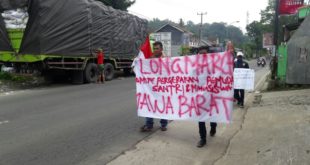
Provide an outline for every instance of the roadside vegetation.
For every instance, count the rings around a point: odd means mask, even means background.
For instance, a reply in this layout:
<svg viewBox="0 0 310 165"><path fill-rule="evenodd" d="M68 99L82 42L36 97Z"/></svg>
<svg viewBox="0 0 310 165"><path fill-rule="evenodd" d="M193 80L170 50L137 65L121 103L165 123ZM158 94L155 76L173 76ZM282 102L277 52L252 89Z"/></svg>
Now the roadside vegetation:
<svg viewBox="0 0 310 165"><path fill-rule="evenodd" d="M24 89L28 89L41 86L45 84L46 84L43 78L36 76L31 75L19 74L4 71L0 71L0 94L3 93L17 90Z"/></svg>
<svg viewBox="0 0 310 165"><path fill-rule="evenodd" d="M5 72L1 71L0 74L0 81L10 81L18 83L21 83L30 81L34 81L35 78L32 76L24 75L20 75L8 72Z"/></svg>

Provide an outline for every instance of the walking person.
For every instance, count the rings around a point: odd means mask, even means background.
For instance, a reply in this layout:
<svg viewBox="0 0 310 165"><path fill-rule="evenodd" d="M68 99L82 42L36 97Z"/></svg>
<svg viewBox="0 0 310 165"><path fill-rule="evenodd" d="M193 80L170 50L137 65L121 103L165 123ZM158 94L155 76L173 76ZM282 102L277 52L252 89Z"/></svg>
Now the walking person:
<svg viewBox="0 0 310 165"><path fill-rule="evenodd" d="M237 105L238 104L240 108L244 108L244 100L245 90L243 89L234 89L234 97L237 101ZM249 67L248 63L243 60L244 56L245 55L241 52L238 52L237 55L237 61L234 62L234 68L249 68Z"/></svg>
<svg viewBox="0 0 310 165"><path fill-rule="evenodd" d="M162 43L157 41L158 42L153 43L153 55L149 58L161 58L166 56L163 53L163 45ZM142 132L149 132L153 129L154 119L152 118L146 117L145 121L145 125L142 126L140 130ZM161 128L160 126L161 131L165 131L167 130L168 120L164 119L160 119Z"/></svg>
<svg viewBox="0 0 310 165"><path fill-rule="evenodd" d="M207 131L205 122L200 122L198 123L199 129L200 141L198 142L197 147L200 148L204 146L205 144L206 146L207 138ZM215 136L216 132L217 123L215 122L210 122L210 127L211 127L210 131L210 135L211 137ZM209 47L207 46L201 46L199 49L199 54L207 54L209 50Z"/></svg>

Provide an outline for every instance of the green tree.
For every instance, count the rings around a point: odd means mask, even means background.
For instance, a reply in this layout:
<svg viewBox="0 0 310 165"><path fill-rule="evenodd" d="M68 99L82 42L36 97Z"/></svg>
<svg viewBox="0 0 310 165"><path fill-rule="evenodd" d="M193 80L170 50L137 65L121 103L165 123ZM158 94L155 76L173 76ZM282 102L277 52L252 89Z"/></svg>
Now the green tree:
<svg viewBox="0 0 310 165"><path fill-rule="evenodd" d="M180 27L184 27L185 25L183 20L182 17L179 21L179 25Z"/></svg>
<svg viewBox="0 0 310 165"><path fill-rule="evenodd" d="M148 26L149 31L150 33L153 32L166 24L172 22L169 20L161 20L157 18L152 19L154 20L149 21Z"/></svg>
<svg viewBox="0 0 310 165"><path fill-rule="evenodd" d="M261 54L264 50L262 46L262 44L263 34L267 32L273 32L274 28L275 10L275 1L273 0L269 0L266 8L260 12L261 17L260 21L254 21L247 26L246 28L247 32L248 40L244 46L244 48L247 54L255 54L259 56L261 55Z"/></svg>
<svg viewBox="0 0 310 165"><path fill-rule="evenodd" d="M262 10L260 14L261 14L261 22L263 26L262 27L262 31L265 32L272 32L274 31L275 21L275 1L273 0L269 0L268 2L268 6L264 9L266 10ZM279 17L279 28L278 41L280 41L281 43L283 36L283 28L281 28L285 25L298 22L297 15L283 15Z"/></svg>
<svg viewBox="0 0 310 165"><path fill-rule="evenodd" d="M207 40L207 39L215 41L217 38L221 41L219 42L223 42L227 39L228 39L232 41L237 45L239 46L245 42L245 37L242 31L237 27L230 25L232 26L227 26L226 23L221 22L219 23L215 23L209 24L207 23L203 24L202 29L202 39ZM186 25L186 28L192 32L194 33L194 35L198 36L199 34L200 25L199 24L195 24L191 21L188 21Z"/></svg>
<svg viewBox="0 0 310 165"><path fill-rule="evenodd" d="M248 44L251 45L251 48L254 48L256 54L259 55L262 49L263 49L262 46L263 27L264 26L261 22L255 21L251 22L246 28L248 37L249 37L249 41L252 42Z"/></svg>
<svg viewBox="0 0 310 165"><path fill-rule="evenodd" d="M226 33L227 35L226 31L227 32L226 28L225 23L212 23L207 30L207 34L209 38L219 38L220 42L225 42L223 41L227 38Z"/></svg>
<svg viewBox="0 0 310 165"><path fill-rule="evenodd" d="M269 0L266 8L260 12L261 16L261 20L259 21L254 21L246 27L249 39L249 43L247 43L248 48L252 48L255 50L252 52L256 52L258 54L264 50L262 47L262 38L263 34L268 32L269 33L274 31L275 13L275 0ZM279 26L278 43L282 42L283 36L283 26L292 23L297 23L298 21L296 17L296 15L292 15L288 16L280 16L279 21Z"/></svg>
<svg viewBox="0 0 310 165"><path fill-rule="evenodd" d="M113 7L113 8L122 10L127 11L128 8L135 3L135 0L98 0L96 1L100 1L104 3L105 5Z"/></svg>
<svg viewBox="0 0 310 165"><path fill-rule="evenodd" d="M260 12L261 18L260 22L264 25L264 31L270 32L273 31L275 15L275 0L270 0L268 1L268 5L265 9Z"/></svg>
<svg viewBox="0 0 310 165"><path fill-rule="evenodd" d="M245 36L244 36L242 31L237 27L233 26L229 25L231 26L227 26L226 28L227 34L226 32L226 37L227 39L232 41L236 46L240 46L245 40Z"/></svg>
<svg viewBox="0 0 310 165"><path fill-rule="evenodd" d="M207 40L210 39L211 33L210 32L210 24L206 23L205 22L202 26L202 38L203 40ZM216 36L217 35L213 35L212 33L212 36Z"/></svg>
<svg viewBox="0 0 310 165"><path fill-rule="evenodd" d="M198 37L199 33L199 25L198 27L195 23L194 25L194 22L190 21L188 21L185 26L185 28L192 32L194 35L194 36Z"/></svg>
<svg viewBox="0 0 310 165"><path fill-rule="evenodd" d="M261 17L260 21L254 21L249 24L246 28L247 32L247 36L245 44L243 44L243 48L245 52L245 54L252 57L253 53L259 56L264 49L262 47L262 41L263 33L268 32L273 32L274 26L274 22L275 16L274 18L275 12L275 0L269 0L266 8L260 12Z"/></svg>
<svg viewBox="0 0 310 165"><path fill-rule="evenodd" d="M241 46L245 41L245 37L241 30L237 27L230 25L232 26L227 26L226 23L221 22L219 23L211 23L213 24L204 23L202 26L202 39L205 40L210 40L214 41L218 38L220 42L224 42L226 38L227 39L231 40L236 44L234 45ZM179 23L175 23L169 20L161 20L157 18L156 18L152 20L150 20L148 25L149 29L149 32L153 32L158 29L164 25L168 23L171 23L175 25L179 25L179 26L183 24L183 20L181 18ZM200 24L196 24L192 21L188 21L184 27L186 29L191 32L192 32L195 37L198 37L199 35Z"/></svg>

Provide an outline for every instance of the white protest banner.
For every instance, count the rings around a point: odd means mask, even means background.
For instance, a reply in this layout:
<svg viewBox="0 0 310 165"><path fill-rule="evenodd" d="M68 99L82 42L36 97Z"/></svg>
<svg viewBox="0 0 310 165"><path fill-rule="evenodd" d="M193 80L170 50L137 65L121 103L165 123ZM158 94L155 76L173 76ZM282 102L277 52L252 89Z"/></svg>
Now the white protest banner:
<svg viewBox="0 0 310 165"><path fill-rule="evenodd" d="M208 120L215 122L229 123L231 120L231 114L233 107L233 57L227 52L219 53L168 58L140 59L135 61L135 66L134 70L136 74L137 100L137 106L138 116L174 120L187 120L204 121Z"/></svg>
<svg viewBox="0 0 310 165"><path fill-rule="evenodd" d="M255 74L254 70L250 69L239 68L235 68L234 71L234 89L241 89L250 90L254 90L254 82Z"/></svg>

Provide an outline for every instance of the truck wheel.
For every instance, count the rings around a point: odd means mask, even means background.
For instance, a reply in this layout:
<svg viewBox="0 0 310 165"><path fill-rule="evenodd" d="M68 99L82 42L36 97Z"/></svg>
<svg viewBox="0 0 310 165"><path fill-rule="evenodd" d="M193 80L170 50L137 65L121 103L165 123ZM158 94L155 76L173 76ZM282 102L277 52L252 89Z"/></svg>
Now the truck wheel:
<svg viewBox="0 0 310 165"><path fill-rule="evenodd" d="M113 65L110 63L106 63L105 66L104 70L105 78L108 82L109 81L113 79L115 74L115 70Z"/></svg>
<svg viewBox="0 0 310 165"><path fill-rule="evenodd" d="M96 64L92 63L88 63L84 71L85 84L86 83L93 83L97 81L98 77L98 69Z"/></svg>

